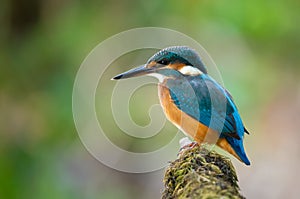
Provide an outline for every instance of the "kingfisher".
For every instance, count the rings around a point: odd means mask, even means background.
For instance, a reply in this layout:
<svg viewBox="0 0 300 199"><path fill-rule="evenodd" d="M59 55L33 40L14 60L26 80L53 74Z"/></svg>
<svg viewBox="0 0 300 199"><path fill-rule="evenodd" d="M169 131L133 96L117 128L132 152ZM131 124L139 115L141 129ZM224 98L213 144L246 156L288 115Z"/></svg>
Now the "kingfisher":
<svg viewBox="0 0 300 199"><path fill-rule="evenodd" d="M128 71L115 76L111 79L117 80L146 75L153 76L159 80L158 87L158 93L161 105L167 118L185 134L192 138L199 144L206 142L210 144L215 144L235 157L247 165L251 165L246 153L243 144L244 133L249 134L242 121L241 117L230 93L209 75L207 69L198 53L192 48L185 46L172 46L163 49L155 54L143 65L132 69Z"/></svg>

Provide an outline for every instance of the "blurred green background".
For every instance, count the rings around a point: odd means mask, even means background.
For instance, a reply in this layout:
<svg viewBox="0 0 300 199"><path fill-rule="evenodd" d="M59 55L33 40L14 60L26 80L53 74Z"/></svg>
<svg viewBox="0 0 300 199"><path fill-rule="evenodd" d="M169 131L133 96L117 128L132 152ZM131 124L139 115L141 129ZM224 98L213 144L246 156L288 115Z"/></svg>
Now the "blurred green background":
<svg viewBox="0 0 300 199"><path fill-rule="evenodd" d="M74 125L72 115L72 88L76 73L81 63L90 51L100 42L112 35L131 28L149 26L155 26L169 28L182 32L192 37L205 47L219 67L225 85L234 97L245 123L251 134L245 138L245 146L252 163L251 167L246 167L233 159L238 173L242 191L247 198L298 198L300 191L298 187L300 156L300 84L299 77L300 37L299 14L300 2L296 0L281 1L277 0L267 1L254 0L250 1L201 0L133 1L123 1L35 0L1 0L0 13L0 62L1 66L0 79L0 198L147 198L159 198L162 188L163 170L145 174L127 174L108 168L97 161L90 155L81 143ZM147 124L148 113L134 108L130 111L140 113L142 126ZM116 74L124 69L117 68L111 73ZM115 83L107 81L107 90ZM158 99L154 94L148 103ZM101 121L108 124L113 121Z"/></svg>

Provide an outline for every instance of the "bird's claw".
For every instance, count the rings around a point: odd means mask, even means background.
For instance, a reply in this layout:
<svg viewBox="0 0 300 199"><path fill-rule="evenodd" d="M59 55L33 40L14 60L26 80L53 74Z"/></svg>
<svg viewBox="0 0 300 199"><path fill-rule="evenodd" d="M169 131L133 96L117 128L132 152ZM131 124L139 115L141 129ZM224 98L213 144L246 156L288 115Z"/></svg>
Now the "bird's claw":
<svg viewBox="0 0 300 199"><path fill-rule="evenodd" d="M178 155L184 150L190 148L195 148L193 147L198 146L198 143L194 141L192 141L187 137L182 138L179 142L180 146L179 154Z"/></svg>
<svg viewBox="0 0 300 199"><path fill-rule="evenodd" d="M180 152L181 151L188 148L193 148L199 145L197 142L194 141L186 145L184 145L184 146L180 148Z"/></svg>

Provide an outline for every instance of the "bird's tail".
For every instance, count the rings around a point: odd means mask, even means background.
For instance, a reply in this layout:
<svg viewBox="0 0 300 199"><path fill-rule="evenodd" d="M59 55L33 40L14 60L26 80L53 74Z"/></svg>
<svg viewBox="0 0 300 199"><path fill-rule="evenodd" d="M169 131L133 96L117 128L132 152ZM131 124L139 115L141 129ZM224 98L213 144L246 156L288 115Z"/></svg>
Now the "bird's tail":
<svg viewBox="0 0 300 199"><path fill-rule="evenodd" d="M224 139L226 138L220 138L217 143L217 145L231 154L242 162L246 164L246 165L250 165L250 162L244 150L243 144L242 140L238 140L234 138L230 138Z"/></svg>

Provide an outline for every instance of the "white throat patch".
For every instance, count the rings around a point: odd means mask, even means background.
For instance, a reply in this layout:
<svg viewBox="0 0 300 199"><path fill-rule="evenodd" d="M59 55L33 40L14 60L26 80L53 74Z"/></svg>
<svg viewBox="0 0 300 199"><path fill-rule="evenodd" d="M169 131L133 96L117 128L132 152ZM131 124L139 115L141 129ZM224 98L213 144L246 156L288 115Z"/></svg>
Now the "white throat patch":
<svg viewBox="0 0 300 199"><path fill-rule="evenodd" d="M196 76L199 75L203 74L200 70L194 67L187 65L185 66L184 66L178 71L184 75Z"/></svg>
<svg viewBox="0 0 300 199"><path fill-rule="evenodd" d="M165 76L161 74L155 73L151 73L147 75L150 76L157 78L161 84L164 80Z"/></svg>

